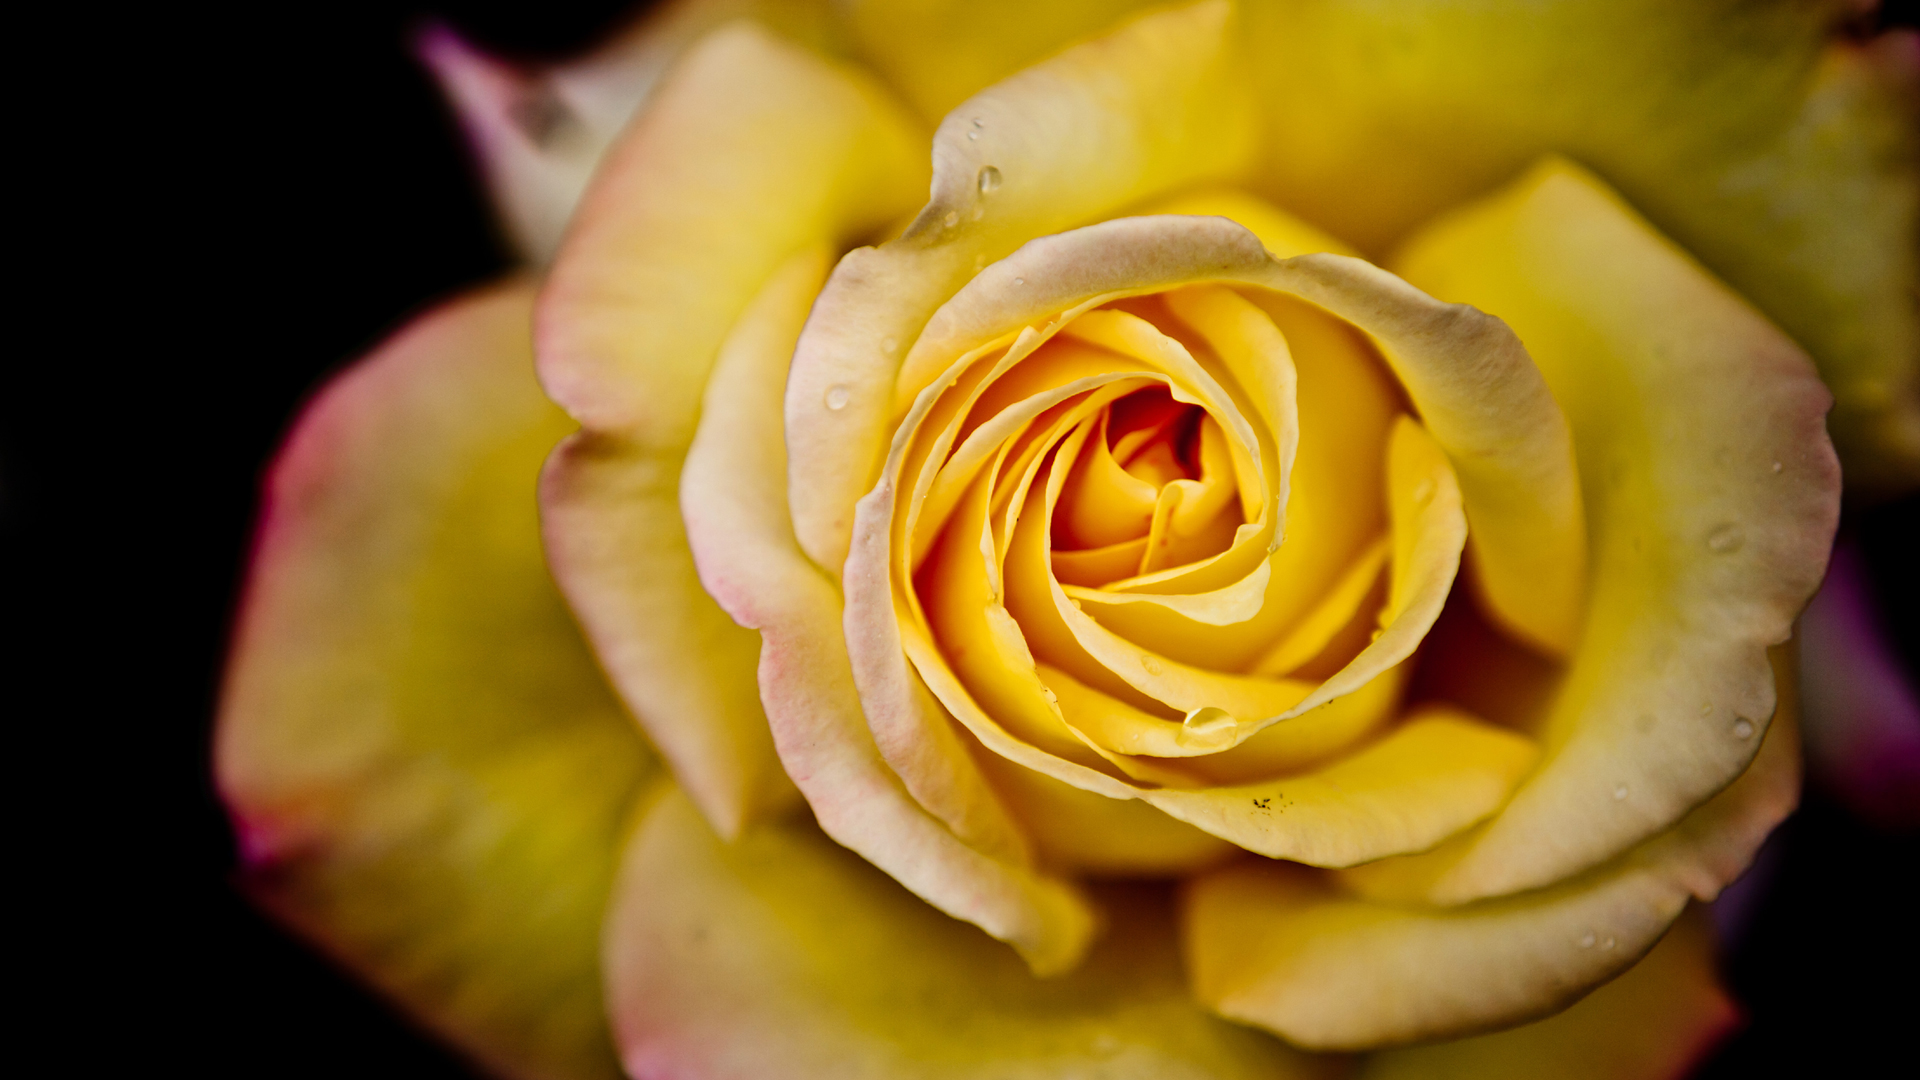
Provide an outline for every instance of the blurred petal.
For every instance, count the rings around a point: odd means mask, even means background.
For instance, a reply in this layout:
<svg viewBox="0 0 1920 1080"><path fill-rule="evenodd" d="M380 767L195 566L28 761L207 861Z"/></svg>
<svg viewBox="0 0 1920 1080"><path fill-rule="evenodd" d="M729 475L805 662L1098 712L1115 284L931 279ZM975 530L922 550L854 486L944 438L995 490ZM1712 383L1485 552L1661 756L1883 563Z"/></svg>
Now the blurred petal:
<svg viewBox="0 0 1920 1080"><path fill-rule="evenodd" d="M678 498L682 457L692 439L708 372L728 330L775 269L797 252L843 242L905 212L918 197L917 136L900 112L864 79L742 23L714 33L690 51L608 157L550 274L538 311L540 376L549 393L587 427L557 451L543 478L542 505L551 565L614 683L715 827L729 836L758 810L777 805L793 793L777 759L755 685L759 641L732 622L702 589L683 533Z"/></svg>
<svg viewBox="0 0 1920 1080"><path fill-rule="evenodd" d="M684 798L671 792L649 813L630 842L608 924L607 967L615 1029L630 1076L728 1080L936 1080L984 1077L1018 1080L1090 1075L1167 1080L1288 1080L1326 1075L1327 1065L1261 1034L1216 1019L1191 1001L1183 982L1165 894L1141 885L1104 893L1113 922L1108 940L1075 974L1036 980L1017 959L972 926L946 918L804 822L762 825L729 846L718 842Z"/></svg>
<svg viewBox="0 0 1920 1080"><path fill-rule="evenodd" d="M530 71L486 55L444 24L431 24L415 43L416 52L436 77L465 129L508 237L522 256L538 264L550 260L598 161L677 55L701 35L733 18L754 17L795 40L821 46L835 39L825 0L677 0L652 7L643 18L583 58L544 69Z"/></svg>
<svg viewBox="0 0 1920 1080"><path fill-rule="evenodd" d="M1920 827L1920 707L1911 678L1879 625L1870 583L1857 544L1845 541L1836 548L1826 580L1800 623L1801 688L1809 768L1818 782L1857 814L1884 827Z"/></svg>
<svg viewBox="0 0 1920 1080"><path fill-rule="evenodd" d="M1508 181L1542 153L1564 153L1595 169L1671 236L1806 345L1838 399L1832 422L1851 484L1909 489L1920 481L1920 258L1920 37L1903 30L1860 45L1836 38L1860 5L1847 0L1775 0L1735 5L1606 0L1556 0L1516 7L1438 0L1248 0L1242 12L1265 108L1267 157L1258 187L1284 207L1377 255L1423 220Z"/></svg>
<svg viewBox="0 0 1920 1080"><path fill-rule="evenodd" d="M1590 600L1581 638L1542 732L1547 756L1512 801L1435 884L1429 900L1455 902L1541 886L1601 862L1680 818L1746 768L1778 700L1766 649L1783 641L1822 573L1838 513L1839 473L1822 421L1831 399L1799 349L1587 174L1565 162L1547 161L1510 189L1446 217L1418 235L1394 263L1409 280L1441 297L1499 312L1526 344L1572 426L1594 548Z"/></svg>
<svg viewBox="0 0 1920 1080"><path fill-rule="evenodd" d="M924 331L943 336L927 320L969 277L1033 237L1067 229L1171 189L1233 174L1249 158L1254 123L1240 65L1230 45L1231 7L1220 0L1205 1L1144 16L1095 41L1070 49L973 97L944 120L934 140L934 182L928 203L904 235L878 248L855 250L842 261L823 292L796 354L787 403L792 513L801 548L820 566L836 570L846 561L856 501L872 486L899 397L910 403L924 381L944 370L950 357L901 356Z"/></svg>
<svg viewBox="0 0 1920 1080"><path fill-rule="evenodd" d="M1679 1080L1739 1023L1740 1013L1717 980L1711 923L1697 910L1681 918L1648 955L1627 972L1560 1014L1514 1029L1455 1041L1373 1053L1364 1060L1355 1080L1567 1080Z"/></svg>
<svg viewBox="0 0 1920 1080"><path fill-rule="evenodd" d="M1655 944L1691 898L1707 902L1747 867L1764 838L1796 804L1799 785L1797 730L1789 716L1774 722L1759 756L1744 775L1673 828L1602 867L1544 889L1446 908L1372 900L1338 891L1330 877L1283 863L1243 863L1191 879L1183 912L1186 953L1196 995L1226 1016L1265 1027L1302 1046L1318 1049L1369 1048L1503 1026L1555 1012L1626 969Z"/></svg>
<svg viewBox="0 0 1920 1080"><path fill-rule="evenodd" d="M602 1018L596 942L628 805L655 769L652 756L606 687L542 563L533 492L541 457L573 425L540 394L531 374L532 285L518 282L456 301L423 317L331 384L307 410L274 464L222 703L217 742L218 780L240 834L246 884L253 896L440 1033L502 1075L577 1080L618 1075Z"/></svg>

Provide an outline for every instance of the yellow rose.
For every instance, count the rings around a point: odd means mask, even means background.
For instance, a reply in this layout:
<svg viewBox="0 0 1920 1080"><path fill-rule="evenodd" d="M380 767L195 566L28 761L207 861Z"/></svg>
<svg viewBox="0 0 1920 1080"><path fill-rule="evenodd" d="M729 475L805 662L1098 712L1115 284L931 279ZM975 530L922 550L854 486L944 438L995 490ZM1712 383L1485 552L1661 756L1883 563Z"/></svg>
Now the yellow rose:
<svg viewBox="0 0 1920 1080"><path fill-rule="evenodd" d="M672 9L630 48L646 104L602 156L579 83L517 84L444 40L436 47L484 142L517 232L536 251L570 221L542 285L518 280L429 316L329 390L277 463L222 715L220 768L262 899L499 1070L555 1077L612 1071L600 994L630 1076L1320 1075L1361 1050L1363 1076L1670 1074L1731 1021L1698 926L1674 921L1736 876L1796 797L1798 753L1768 659L1820 578L1839 503L1826 391L1800 347L1570 155L1638 183L1733 162L1780 205L1842 173L1899 193L1911 228L1913 173L1718 130L1612 161L1610 119L1567 133L1503 101L1499 69L1430 80L1422 56L1473 14L1409 6L1408 40L1366 24L1366 7L1202 2L1112 22L1116 5L860 6L760 5L789 34L866 58L879 77L701 4ZM1823 233L1740 270L1783 321L1865 312L1822 358L1875 484L1911 483L1913 427L1911 317L1837 278ZM1677 192L1663 209L1725 255L1754 239ZM1825 79L1872 104L1877 69L1849 53ZM1408 86L1431 122L1473 120L1456 139L1399 128ZM1721 74L1757 94L1774 69L1742 56ZM1779 42L1815 41L1809 16L1774 14ZM1572 34L1586 6L1565 4L1536 33ZM542 545L529 504L536 463L564 435L540 482ZM533 92L570 116L527 127ZM1354 49L1385 50L1356 90ZM528 361L579 431L532 389ZM1871 250L1911 282L1913 258ZM657 86L644 71L686 43Z"/></svg>

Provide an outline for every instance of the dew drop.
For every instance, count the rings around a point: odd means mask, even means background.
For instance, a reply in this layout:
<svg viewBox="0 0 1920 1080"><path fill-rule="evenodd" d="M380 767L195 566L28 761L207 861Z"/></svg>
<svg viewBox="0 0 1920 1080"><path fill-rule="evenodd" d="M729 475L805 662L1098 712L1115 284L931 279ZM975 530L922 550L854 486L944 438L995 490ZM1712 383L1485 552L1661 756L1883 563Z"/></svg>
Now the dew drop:
<svg viewBox="0 0 1920 1080"><path fill-rule="evenodd" d="M1733 732L1736 737L1744 740L1752 737L1755 731L1754 724L1745 718L1738 718L1733 726Z"/></svg>
<svg viewBox="0 0 1920 1080"><path fill-rule="evenodd" d="M1708 535L1706 543L1709 549L1716 554L1729 554L1738 550L1744 542L1744 532L1739 526L1729 523L1717 527Z"/></svg>
<svg viewBox="0 0 1920 1080"><path fill-rule="evenodd" d="M1578 942L1580 948L1585 949L1592 948L1596 943L1597 939L1597 935L1590 931L1583 935Z"/></svg>
<svg viewBox="0 0 1920 1080"><path fill-rule="evenodd" d="M1628 795L1628 787L1624 784L1617 784L1613 790L1612 796L1615 801L1624 801Z"/></svg>
<svg viewBox="0 0 1920 1080"><path fill-rule="evenodd" d="M1618 941L1613 937L1609 936L1602 941L1601 946L1604 950L1612 951L1616 946Z"/></svg>
<svg viewBox="0 0 1920 1080"><path fill-rule="evenodd" d="M1783 468L1782 462L1776 460L1771 463L1771 469L1773 473L1777 474L1781 472Z"/></svg>
<svg viewBox="0 0 1920 1080"><path fill-rule="evenodd" d="M981 220L984 215L984 208L976 206L970 216L971 220L976 221Z"/></svg>
<svg viewBox="0 0 1920 1080"><path fill-rule="evenodd" d="M990 195L1000 187L1003 179L1000 170L991 165L986 165L980 169L977 175L977 186L981 196Z"/></svg>
<svg viewBox="0 0 1920 1080"><path fill-rule="evenodd" d="M838 411L844 408L850 400L850 387L845 384L834 384L825 391L824 398L824 403L829 410Z"/></svg>
<svg viewBox="0 0 1920 1080"><path fill-rule="evenodd" d="M898 342L896 338L892 337L885 337L881 343L883 351L889 354L893 353L898 347Z"/></svg>
<svg viewBox="0 0 1920 1080"><path fill-rule="evenodd" d="M1713 707L1710 703L1703 703L1700 712L1703 717L1711 715Z"/></svg>
<svg viewBox="0 0 1920 1080"><path fill-rule="evenodd" d="M1162 667L1158 660L1152 656L1143 654L1140 659L1141 666L1148 674L1157 675L1161 673Z"/></svg>
<svg viewBox="0 0 1920 1080"><path fill-rule="evenodd" d="M957 211L950 211L943 217L943 223L946 228L951 229L957 226L959 222L959 215Z"/></svg>
<svg viewBox="0 0 1920 1080"><path fill-rule="evenodd" d="M1423 479L1415 487L1412 494L1415 502L1423 505L1429 502L1433 495L1435 488L1434 482L1429 479Z"/></svg>
<svg viewBox="0 0 1920 1080"><path fill-rule="evenodd" d="M977 140L980 132L971 130L967 132L967 138L970 140Z"/></svg>
<svg viewBox="0 0 1920 1080"><path fill-rule="evenodd" d="M1017 286L1025 286L1025 279L1022 277L1016 277L1013 282Z"/></svg>

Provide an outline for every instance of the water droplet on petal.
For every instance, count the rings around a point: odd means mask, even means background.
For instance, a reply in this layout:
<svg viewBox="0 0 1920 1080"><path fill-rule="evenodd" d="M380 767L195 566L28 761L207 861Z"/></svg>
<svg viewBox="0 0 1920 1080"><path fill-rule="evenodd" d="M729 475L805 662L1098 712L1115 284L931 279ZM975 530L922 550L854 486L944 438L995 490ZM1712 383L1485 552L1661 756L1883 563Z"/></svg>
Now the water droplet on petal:
<svg viewBox="0 0 1920 1080"><path fill-rule="evenodd" d="M887 337L882 340L882 347L883 351L889 354L893 353L898 347L898 342L896 338L892 337Z"/></svg>
<svg viewBox="0 0 1920 1080"><path fill-rule="evenodd" d="M1729 523L1715 528L1707 537L1707 547L1716 554L1729 554L1738 550L1744 542L1744 532L1739 526Z"/></svg>
<svg viewBox="0 0 1920 1080"><path fill-rule="evenodd" d="M1771 463L1771 469L1773 473L1777 474L1781 472L1783 468L1782 462L1776 460Z"/></svg>
<svg viewBox="0 0 1920 1080"><path fill-rule="evenodd" d="M1416 502L1423 505L1430 501L1435 489L1434 481L1428 479L1422 479L1413 490L1413 497Z"/></svg>
<svg viewBox="0 0 1920 1080"><path fill-rule="evenodd" d="M1596 943L1597 939L1597 935L1590 931L1583 935L1579 940L1578 944L1583 949L1592 948Z"/></svg>
<svg viewBox="0 0 1920 1080"><path fill-rule="evenodd" d="M1618 784L1613 790L1612 796L1615 801L1624 801L1628 795L1628 787L1624 784Z"/></svg>
<svg viewBox="0 0 1920 1080"><path fill-rule="evenodd" d="M836 411L843 409L848 403L850 399L850 387L846 384L834 384L825 391L824 402L828 409Z"/></svg>
<svg viewBox="0 0 1920 1080"><path fill-rule="evenodd" d="M1745 718L1738 718L1733 726L1733 733L1739 738L1744 740L1752 737L1755 731L1754 724Z"/></svg>
<svg viewBox="0 0 1920 1080"><path fill-rule="evenodd" d="M1710 703L1703 703L1700 710L1703 717L1711 715L1713 707Z"/></svg>
<svg viewBox="0 0 1920 1080"><path fill-rule="evenodd" d="M1601 947L1605 950L1613 950L1616 946L1618 941L1613 937L1609 936L1603 940Z"/></svg>
<svg viewBox="0 0 1920 1080"><path fill-rule="evenodd" d="M1158 660L1154 656L1143 654L1140 659L1141 666L1148 674L1157 675L1161 673L1162 667Z"/></svg>
<svg viewBox="0 0 1920 1080"><path fill-rule="evenodd" d="M959 222L959 215L957 211L950 211L943 217L943 223L946 228L950 229L956 227Z"/></svg>
<svg viewBox="0 0 1920 1080"><path fill-rule="evenodd" d="M968 131L967 136L969 140L976 140L979 136L978 131Z"/></svg>
<svg viewBox="0 0 1920 1080"><path fill-rule="evenodd" d="M1017 286L1025 286L1025 279L1022 277L1016 277L1013 282Z"/></svg>
<svg viewBox="0 0 1920 1080"><path fill-rule="evenodd" d="M1002 182L1002 173L994 166L988 165L981 168L977 175L977 186L981 196L990 195L1000 187Z"/></svg>

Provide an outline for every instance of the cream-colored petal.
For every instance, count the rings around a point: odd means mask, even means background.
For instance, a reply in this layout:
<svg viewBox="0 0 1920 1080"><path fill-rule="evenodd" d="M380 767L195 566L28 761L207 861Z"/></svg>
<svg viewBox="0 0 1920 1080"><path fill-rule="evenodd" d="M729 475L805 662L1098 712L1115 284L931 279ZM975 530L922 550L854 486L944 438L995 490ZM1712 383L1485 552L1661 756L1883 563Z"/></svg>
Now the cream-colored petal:
<svg viewBox="0 0 1920 1080"><path fill-rule="evenodd" d="M1273 256L1285 259L1296 255L1324 252L1358 257L1361 253L1309 223L1290 214L1254 194L1234 188L1210 187L1181 192L1163 199L1152 200L1134 209L1133 213L1144 216L1161 214L1224 217L1251 231Z"/></svg>
<svg viewBox="0 0 1920 1080"><path fill-rule="evenodd" d="M837 568L844 562L853 525L852 506L872 485L886 448L902 357L913 347L912 370L932 379L964 351L929 352L914 343L925 328L944 339L942 327L926 327L935 310L974 273L1031 238L1080 224L1162 191L1231 173L1248 157L1252 122L1229 35L1231 8L1219 0L1206 1L1141 17L1092 42L1074 47L972 98L946 118L935 138L931 199L905 235L876 249L858 249L843 260L823 292L796 355L787 404L792 506L801 546L818 565Z"/></svg>
<svg viewBox="0 0 1920 1080"><path fill-rule="evenodd" d="M765 536L791 535L785 523L786 456L781 428L783 394L792 348L818 288L830 266L826 251L798 255L779 271L749 307L723 346L706 390L701 424L681 475L680 499L690 545L708 592L724 600L739 595L743 587L733 576ZM921 725L882 741L881 751L917 801L971 846L1019 865L1027 860L1026 845L1019 831L980 778L948 724Z"/></svg>
<svg viewBox="0 0 1920 1080"><path fill-rule="evenodd" d="M1543 885L1598 863L1672 823L1740 773L1753 754L1778 700L1765 649L1784 640L1823 571L1838 509L1839 471L1822 423L1830 398L1799 349L1582 170L1548 161L1515 186L1432 226L1395 263L1434 294L1499 311L1524 339L1574 428L1594 552L1590 605L1579 647L1543 729L1548 755L1508 808L1434 886L1432 899L1453 902Z"/></svg>
<svg viewBox="0 0 1920 1080"><path fill-rule="evenodd" d="M975 928L944 917L802 820L763 825L731 845L714 838L685 799L670 793L647 814L629 842L607 927L606 963L612 1020L629 1076L698 1077L702 1080L1036 1080L1085 1075L1183 1080L1303 1080L1325 1076L1334 1065L1292 1050L1277 1040L1211 1016L1192 1001L1183 983L1166 892L1146 885L1115 886L1100 893L1111 922L1108 938L1076 973L1038 980L1018 960Z"/></svg>
<svg viewBox="0 0 1920 1080"><path fill-rule="evenodd" d="M829 836L887 872L937 908L1013 944L1038 971L1059 971L1078 961L1094 930L1093 914L1073 889L1026 866L1026 842L972 767L952 732L940 730L909 689L899 714L867 718L854 684L841 624L841 597L795 547L785 503L785 461L779 425L786 364L823 266L822 256L804 254L787 263L754 301L721 351L681 488L689 536L698 554L702 583L740 626L759 630L758 689L779 757ZM896 732L883 757L873 731Z"/></svg>
<svg viewBox="0 0 1920 1080"><path fill-rule="evenodd" d="M1712 922L1696 905L1677 922L1643 960L1562 1013L1509 1030L1457 1040L1368 1054L1358 1069L1357 1080L1578 1080L1680 1080L1721 1040L1740 1026L1741 1011L1718 982Z"/></svg>
<svg viewBox="0 0 1920 1080"><path fill-rule="evenodd" d="M1564 1007L1623 970L1651 948L1691 899L1710 900L1745 869L1764 838L1798 801L1798 733L1789 717L1774 723L1758 758L1743 776L1672 829L1589 873L1540 890L1448 908L1372 901L1337 891L1330 877L1281 863L1240 864L1191 880L1183 913L1186 953L1196 995L1223 1014L1274 1031L1297 1045L1322 1049L1363 1048L1459 1035L1524 1021Z"/></svg>
<svg viewBox="0 0 1920 1080"><path fill-rule="evenodd" d="M911 206L918 175L912 127L873 85L749 25L737 25L709 35L680 61L601 168L548 279L537 310L539 371L547 391L587 427L556 454L543 479L542 502L550 563L612 680L717 828L729 835L760 808L776 805L791 792L777 760L753 683L758 642L728 619L700 587L679 519L679 466L693 434L708 370L735 319L777 266L799 251L841 243Z"/></svg>
<svg viewBox="0 0 1920 1080"><path fill-rule="evenodd" d="M273 464L222 696L215 749L217 781L238 833L244 887L256 900L487 1069L501 1075L556 1080L613 1080L620 1072L604 1026L596 943L629 803L661 769L600 675L542 561L533 490L542 455L572 424L540 394L531 372L532 284L521 282L473 294L428 313L325 388L308 407Z"/></svg>

